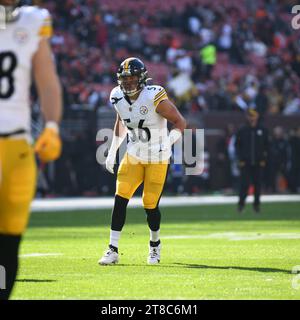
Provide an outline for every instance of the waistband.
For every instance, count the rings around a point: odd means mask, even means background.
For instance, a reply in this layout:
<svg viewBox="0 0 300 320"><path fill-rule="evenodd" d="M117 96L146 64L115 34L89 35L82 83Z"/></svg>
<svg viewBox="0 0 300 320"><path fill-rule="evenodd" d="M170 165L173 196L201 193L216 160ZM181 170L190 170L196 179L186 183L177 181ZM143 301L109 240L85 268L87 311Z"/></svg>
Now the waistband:
<svg viewBox="0 0 300 320"><path fill-rule="evenodd" d="M30 134L25 130L21 129L8 133L0 133L0 139L3 140L25 140L30 144L34 143L33 142L33 140Z"/></svg>
<svg viewBox="0 0 300 320"><path fill-rule="evenodd" d="M28 132L24 129L18 129L20 130L16 130L8 133L1 133L0 131L0 138L8 138L18 135L24 135Z"/></svg>

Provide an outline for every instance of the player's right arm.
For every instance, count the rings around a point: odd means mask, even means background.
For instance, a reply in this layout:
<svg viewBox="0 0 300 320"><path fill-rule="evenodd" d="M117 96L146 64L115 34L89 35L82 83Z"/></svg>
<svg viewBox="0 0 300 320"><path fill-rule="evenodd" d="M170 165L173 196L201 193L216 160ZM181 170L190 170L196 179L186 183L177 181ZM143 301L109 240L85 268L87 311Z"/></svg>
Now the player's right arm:
<svg viewBox="0 0 300 320"><path fill-rule="evenodd" d="M116 121L114 127L113 137L110 149L109 150L108 155L106 161L106 168L109 172L113 174L114 172L114 168L116 157L117 152L125 137L126 137L127 129L123 124L120 117L118 113L117 114Z"/></svg>

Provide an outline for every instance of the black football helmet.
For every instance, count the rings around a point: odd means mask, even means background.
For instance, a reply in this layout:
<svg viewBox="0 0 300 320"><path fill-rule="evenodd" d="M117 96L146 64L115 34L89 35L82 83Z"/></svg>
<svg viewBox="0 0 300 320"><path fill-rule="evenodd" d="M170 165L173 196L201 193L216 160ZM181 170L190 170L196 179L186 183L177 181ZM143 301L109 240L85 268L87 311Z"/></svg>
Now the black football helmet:
<svg viewBox="0 0 300 320"><path fill-rule="evenodd" d="M117 74L118 83L121 89L125 94L129 96L133 96L144 88L150 78L148 78L148 73L146 68L144 64L140 59L133 57L128 58L121 63L118 69ZM136 77L136 80L133 78Z"/></svg>
<svg viewBox="0 0 300 320"><path fill-rule="evenodd" d="M4 1L0 0L0 5L4 7L5 9L5 18L6 22L11 22L16 20L19 16L19 11L17 7L18 7L20 0L14 0Z"/></svg>

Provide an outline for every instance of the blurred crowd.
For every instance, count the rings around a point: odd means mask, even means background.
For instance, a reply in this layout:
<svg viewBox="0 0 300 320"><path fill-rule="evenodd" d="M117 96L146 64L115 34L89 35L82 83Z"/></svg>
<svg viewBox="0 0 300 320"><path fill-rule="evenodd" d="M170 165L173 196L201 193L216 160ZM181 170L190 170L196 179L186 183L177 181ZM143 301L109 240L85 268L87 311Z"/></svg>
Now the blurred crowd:
<svg viewBox="0 0 300 320"><path fill-rule="evenodd" d="M65 104L85 104L97 108L106 106L109 92L116 82L115 72L120 62L128 56L137 56L144 60L154 81L168 87L171 96L182 110L187 113L215 110L243 110L249 107L257 108L261 114L276 113L291 114L300 113L300 34L291 28L291 12L293 1L260 0L228 1L219 0L212 2L205 0L184 1L170 0L167 7L160 0L144 1L132 1L67 0L62 2L50 0L42 2L49 9L53 17L55 32L52 43L65 92Z"/></svg>
<svg viewBox="0 0 300 320"><path fill-rule="evenodd" d="M286 193L290 192L295 193L300 193L300 127L292 129L287 133L281 126L276 126L269 134L268 156L267 157L266 166L264 170L264 183L263 188L265 193ZM229 123L225 135L217 142L217 152L216 161L219 172L222 172L222 180L219 185L223 187L223 191L235 191L238 189L239 177L240 174L235 146L235 135L236 131L233 125Z"/></svg>
<svg viewBox="0 0 300 320"><path fill-rule="evenodd" d="M214 159L210 156L209 151L205 151L204 162L204 169L201 174L193 176L186 176L184 172L184 167L172 164L170 172L168 190L173 193L178 194L196 195L214 192L225 194L237 194L240 181L240 172L235 144L236 134L237 130L233 124L229 124L226 131L222 137L217 141L216 150L216 155ZM287 134L282 127L276 126L269 134L269 140L268 155L265 168L263 171L263 192L268 194L279 193L300 193L300 127L292 129ZM216 189L212 185L212 175L214 175L214 184L218 185ZM250 193L254 190L250 188Z"/></svg>
<svg viewBox="0 0 300 320"><path fill-rule="evenodd" d="M94 195L113 194L115 185L114 178L95 162L94 155L96 151L95 134L100 127L97 118L104 119L105 113L112 111L107 102L110 91L116 84L116 70L121 61L130 56L137 56L144 61L154 82L167 88L168 94L186 117L201 125L202 115L211 112L225 111L242 112L252 107L258 111L262 122L270 115L300 115L300 32L292 29L291 20L291 8L298 1L288 0L228 0L169 0L165 2L158 0L69 0L63 1L45 0L40 3L52 13L55 33L51 41L64 93L65 114L62 129L64 148L62 159L55 164L55 171L51 166L47 168L48 184L40 183L40 193L52 193L58 195ZM205 168L201 176L184 176L184 167L172 164L166 187L167 192L192 194L216 190L230 193L236 191L239 174L233 144L236 128L228 124L228 130L217 143L216 153L205 152ZM264 192L300 192L300 129L287 130L277 126L271 133L269 160L265 172ZM217 186L211 186L212 174L221 177ZM79 113L89 111L89 115ZM108 123L103 120L105 126L109 127Z"/></svg>

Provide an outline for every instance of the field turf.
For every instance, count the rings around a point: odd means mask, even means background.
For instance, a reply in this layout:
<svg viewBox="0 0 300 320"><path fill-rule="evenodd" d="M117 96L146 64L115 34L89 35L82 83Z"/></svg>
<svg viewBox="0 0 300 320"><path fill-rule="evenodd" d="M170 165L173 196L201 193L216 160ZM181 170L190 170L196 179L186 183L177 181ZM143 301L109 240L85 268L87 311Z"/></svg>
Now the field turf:
<svg viewBox="0 0 300 320"><path fill-rule="evenodd" d="M96 263L107 246L109 237L110 210L48 213L32 213L30 225L22 243L20 255L20 268L12 299L300 299L300 275L292 274L292 268L300 265L300 203L278 203L274 204L264 204L260 215L254 214L249 205L243 215L237 215L234 205L221 205L192 207L162 208L162 225L161 229L162 249L162 259L160 265L148 266L147 261L149 233L143 209L128 209L127 220L120 242L120 264L113 266L100 266Z"/></svg>

